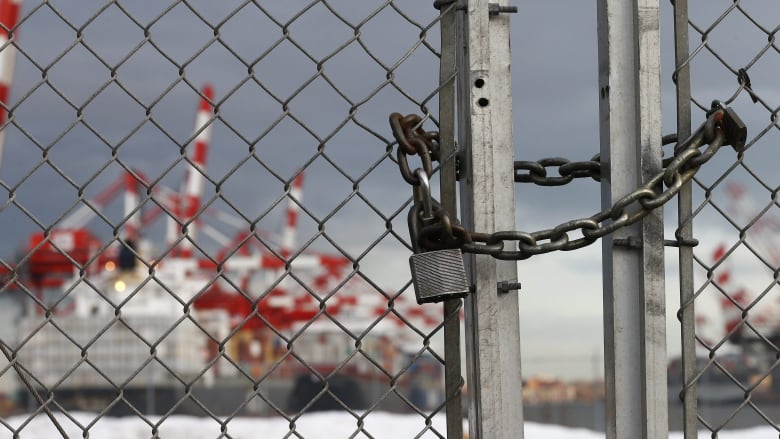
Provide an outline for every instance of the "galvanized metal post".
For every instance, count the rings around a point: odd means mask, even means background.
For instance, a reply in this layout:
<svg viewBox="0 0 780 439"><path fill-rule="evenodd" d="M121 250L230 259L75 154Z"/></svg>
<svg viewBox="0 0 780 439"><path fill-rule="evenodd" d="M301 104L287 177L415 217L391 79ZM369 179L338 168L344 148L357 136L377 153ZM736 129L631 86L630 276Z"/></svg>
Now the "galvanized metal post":
<svg viewBox="0 0 780 439"><path fill-rule="evenodd" d="M453 5L441 9L440 25L441 45L439 84L439 140L442 160L440 166L440 200L442 207L449 212L457 212L457 203L456 178L457 174L456 161L455 126L457 55L457 11ZM462 406L461 397L463 382L461 366L461 347L460 320L459 316L462 305L461 298L444 302L444 330L445 384L447 431L447 438L458 439L463 438Z"/></svg>
<svg viewBox="0 0 780 439"><path fill-rule="evenodd" d="M462 218L467 229L488 232L515 229L511 85L509 39L509 16L501 13L491 14L489 0L471 0L461 26L462 46L466 51L459 61L460 143L465 149L463 175L461 180ZM523 427L520 358L519 310L517 292L498 294L497 282L517 280L516 262L497 260L484 254L468 258L468 269L476 291L466 299L466 339L470 437L482 439L523 439Z"/></svg>
<svg viewBox="0 0 780 439"><path fill-rule="evenodd" d="M663 213L659 208L636 225L619 231L603 240L605 364L607 439L668 438L663 241ZM602 179L602 207L608 208L617 200L633 190L662 168L661 159L660 52L658 0L598 0L598 11L601 155L608 178Z"/></svg>
<svg viewBox="0 0 780 439"><path fill-rule="evenodd" d="M681 344L682 378L683 426L685 439L695 439L698 435L697 402L696 386L689 386L696 374L696 354L693 270L693 247L680 245L678 253L679 260L680 304ZM689 59L688 19L688 0L675 0L674 7L675 56L675 73L677 113L677 127L678 139L687 138L691 132L691 100ZM678 228L675 235L680 239L689 240L693 238L692 211L692 191L690 182L682 188L678 195Z"/></svg>

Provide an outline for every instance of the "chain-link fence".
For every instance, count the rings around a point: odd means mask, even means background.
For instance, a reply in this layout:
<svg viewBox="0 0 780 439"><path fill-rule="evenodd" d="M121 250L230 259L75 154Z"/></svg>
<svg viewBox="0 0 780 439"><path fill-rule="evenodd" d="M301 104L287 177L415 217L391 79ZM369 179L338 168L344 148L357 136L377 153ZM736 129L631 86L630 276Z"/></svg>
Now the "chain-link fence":
<svg viewBox="0 0 780 439"><path fill-rule="evenodd" d="M777 243L778 209L777 201L778 175L774 165L777 155L777 88L774 80L780 60L775 38L780 18L776 5L769 2L677 2L675 9L677 60L673 78L678 88L678 123L682 131L717 99L737 110L751 129L745 152L737 155L721 155L695 178L691 195L685 193L680 202L678 235L696 237L700 243L696 248L680 249L681 318L683 331L683 358L670 363L670 397L683 400L686 437L696 437L696 429L704 429L715 438L721 430L760 424L776 426L780 416L777 400L780 378L777 371L778 336L780 328L777 288L779 259Z"/></svg>
<svg viewBox="0 0 780 439"><path fill-rule="evenodd" d="M400 185L387 118L392 111L421 113L429 125L439 114L440 13L429 4L411 0L257 2L253 1L71 2L4 0L0 13L9 37L3 45L3 70L7 104L0 182L5 199L0 206L2 292L3 407L4 416L0 436L31 437L45 417L52 418L41 436L99 437L100 425L110 416L125 415L141 419L146 436L158 437L183 413L208 420L196 428L209 437L241 437L238 417L261 415L285 419L278 437L378 437L389 432L377 419L386 411L411 414L410 432L390 432L395 437L443 437L445 401L459 399L460 375L445 398L443 315L441 304L416 305L409 278L407 220L411 191ZM342 411L341 433L327 433L328 426L308 424L303 415L320 410ZM448 321L459 321L457 306Z"/></svg>
<svg viewBox="0 0 780 439"><path fill-rule="evenodd" d="M774 241L778 227L777 177L772 168L777 122L773 79L780 56L774 37L780 17L770 2L721 1L690 5L684 0L660 8L675 36L662 53L677 57L661 85L607 65L622 55L651 71L658 66L653 37L655 5L645 1L644 15L618 1L601 1L593 18L601 67L597 97L603 122L601 158L585 161L595 150L567 158L511 163L511 115L507 8L480 0L422 3L410 0L263 2L236 0L219 2L174 0L150 6L116 0L87 5L52 1L0 0L0 99L4 104L0 154L0 184L6 196L0 207L0 311L2 435L83 436L101 436L105 419L122 414L141 421L146 436L174 436L181 415L196 415L198 429L211 437L243 437L245 415L282 420L279 437L383 437L386 412L404 413L409 432L390 431L396 437L455 437L462 433L459 302L416 305L408 265L409 251L425 244L483 254L469 261L475 295L465 309L473 434L489 437L494 431L521 430L519 371L504 365L518 363L515 261L555 250L573 250L605 237L606 291L631 289L657 295L664 273L646 262L661 255L648 225L663 219L653 209L679 197L674 237L665 243L678 247L682 354L666 367L663 316L646 313L648 303L622 303L604 318L608 432L622 396L651 414L665 404L647 390L669 371L672 425L680 412L686 436L778 420L780 314L776 297L780 257ZM517 182L557 186L578 177L602 179L603 213L550 227L547 209L538 232L515 231L511 177ZM419 222L424 194L402 182L418 186L409 161L419 159L441 188L434 221ZM672 82L677 86L677 137L660 138L660 116L635 103L654 103ZM735 155L714 153L732 137L723 121L738 113L750 130L747 146ZM660 143L680 143L707 117L699 138L660 163ZM338 434L306 415L322 410L340 411ZM653 337L620 339L614 321L642 320L630 330ZM410 127L388 127L388 114L420 114ZM561 118L557 108L534 108L531 117ZM631 53L608 43L638 39ZM455 174L460 178L461 211L455 208ZM663 433L667 421L660 416L647 427ZM628 151L638 163L616 161ZM442 131L436 140L418 127ZM610 182L604 180L604 163L611 163ZM637 387L613 385L626 377ZM455 160L456 133L463 153ZM644 246L657 253L630 254ZM626 298L609 292L606 302ZM574 93L565 83L552 87ZM639 90L636 102L624 97Z"/></svg>

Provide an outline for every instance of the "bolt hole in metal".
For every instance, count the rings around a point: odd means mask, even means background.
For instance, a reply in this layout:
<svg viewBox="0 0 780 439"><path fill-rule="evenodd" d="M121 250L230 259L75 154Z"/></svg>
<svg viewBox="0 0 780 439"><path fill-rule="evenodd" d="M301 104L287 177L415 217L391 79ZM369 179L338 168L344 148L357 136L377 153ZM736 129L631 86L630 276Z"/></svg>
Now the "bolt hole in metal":
<svg viewBox="0 0 780 439"><path fill-rule="evenodd" d="M480 107L487 107L489 104L489 100L486 98L479 98L477 102Z"/></svg>
<svg viewBox="0 0 780 439"><path fill-rule="evenodd" d="M485 83L485 80L481 78L475 80L474 84L476 88L480 88L484 87Z"/></svg>

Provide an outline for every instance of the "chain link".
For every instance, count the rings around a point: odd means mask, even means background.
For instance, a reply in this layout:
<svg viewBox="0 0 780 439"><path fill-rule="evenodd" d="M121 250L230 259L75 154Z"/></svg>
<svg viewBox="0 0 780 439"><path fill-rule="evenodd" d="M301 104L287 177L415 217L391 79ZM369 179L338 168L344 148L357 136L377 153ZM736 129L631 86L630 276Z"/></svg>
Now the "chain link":
<svg viewBox="0 0 780 439"><path fill-rule="evenodd" d="M414 186L419 186L421 182L409 164L409 156L418 155L422 162L422 168L430 179L433 173L433 162L440 159L439 132L427 132L422 129L423 118L414 114L403 116L398 113L391 113L390 118L390 125L394 136L398 143L397 159L401 173L405 181Z"/></svg>
<svg viewBox="0 0 780 439"><path fill-rule="evenodd" d="M598 182L601 182L601 171L600 154L596 154L591 160L585 161L572 162L567 159L559 157L547 158L537 161L514 161L514 181L517 183L532 183L541 186L559 186L569 184L573 179L582 178L590 178ZM665 145L677 142L677 134L670 134L662 137L662 145ZM558 167L557 171L558 177L550 176L546 168ZM667 166L668 162L663 165Z"/></svg>
<svg viewBox="0 0 780 439"><path fill-rule="evenodd" d="M576 178L591 178L596 181L601 181L601 165L597 156L589 161L585 161L573 162L561 157L546 158L538 161L514 161L514 168L515 174L514 181L520 183L533 183L540 186L557 186L566 185ZM553 167L557 167L559 177L554 177L548 176L547 168Z"/></svg>
<svg viewBox="0 0 780 439"><path fill-rule="evenodd" d="M635 223L673 198L693 177L703 164L710 160L723 145L730 145L739 153L744 150L747 128L731 108L724 108L715 100L705 122L690 136L675 146L673 156L663 160L664 169L651 178L642 186L618 200L610 207L590 217L567 221L553 228L534 232L502 231L491 233L469 232L435 202L432 220L422 221L422 203L416 198L408 219L411 236L416 248L426 251L456 248L468 253L487 254L501 260L523 260L535 255L556 251L571 251L591 244L600 238ZM601 181L601 163L598 154L592 161L572 162L562 158L549 158L536 162L520 161L515 163L515 182L530 182L544 186L565 185L575 178L590 178ZM419 181L409 169L407 155L420 154L427 176L433 167L431 161L438 137L435 133L423 131L420 125L422 119L416 115L403 116L394 112L390 117L393 133L399 145L398 162L405 180L413 185L420 185ZM557 167L560 177L548 177L546 168ZM676 134L663 137L664 144L677 141ZM514 243L516 250L507 250L507 243ZM574 238L569 235L577 231L583 236ZM708 144L704 150L699 149Z"/></svg>

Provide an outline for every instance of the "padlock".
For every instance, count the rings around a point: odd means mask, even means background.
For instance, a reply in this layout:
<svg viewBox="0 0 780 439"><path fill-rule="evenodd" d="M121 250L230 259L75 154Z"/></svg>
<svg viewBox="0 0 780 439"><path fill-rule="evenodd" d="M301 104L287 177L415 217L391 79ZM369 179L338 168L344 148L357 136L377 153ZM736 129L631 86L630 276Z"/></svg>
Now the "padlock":
<svg viewBox="0 0 780 439"><path fill-rule="evenodd" d="M432 251L421 251L419 241L420 226L433 221L433 201L431 196L430 185L427 175L421 168L414 172L420 182L414 197L417 201L410 211L408 219L410 234L414 252L409 261L416 298L418 304L438 302L458 298L465 297L470 291L464 265L463 256L460 249L447 249Z"/></svg>
<svg viewBox="0 0 780 439"><path fill-rule="evenodd" d="M416 297L418 304L437 302L464 297L470 292L466 276L462 253L459 249L440 250L413 254L409 260Z"/></svg>

